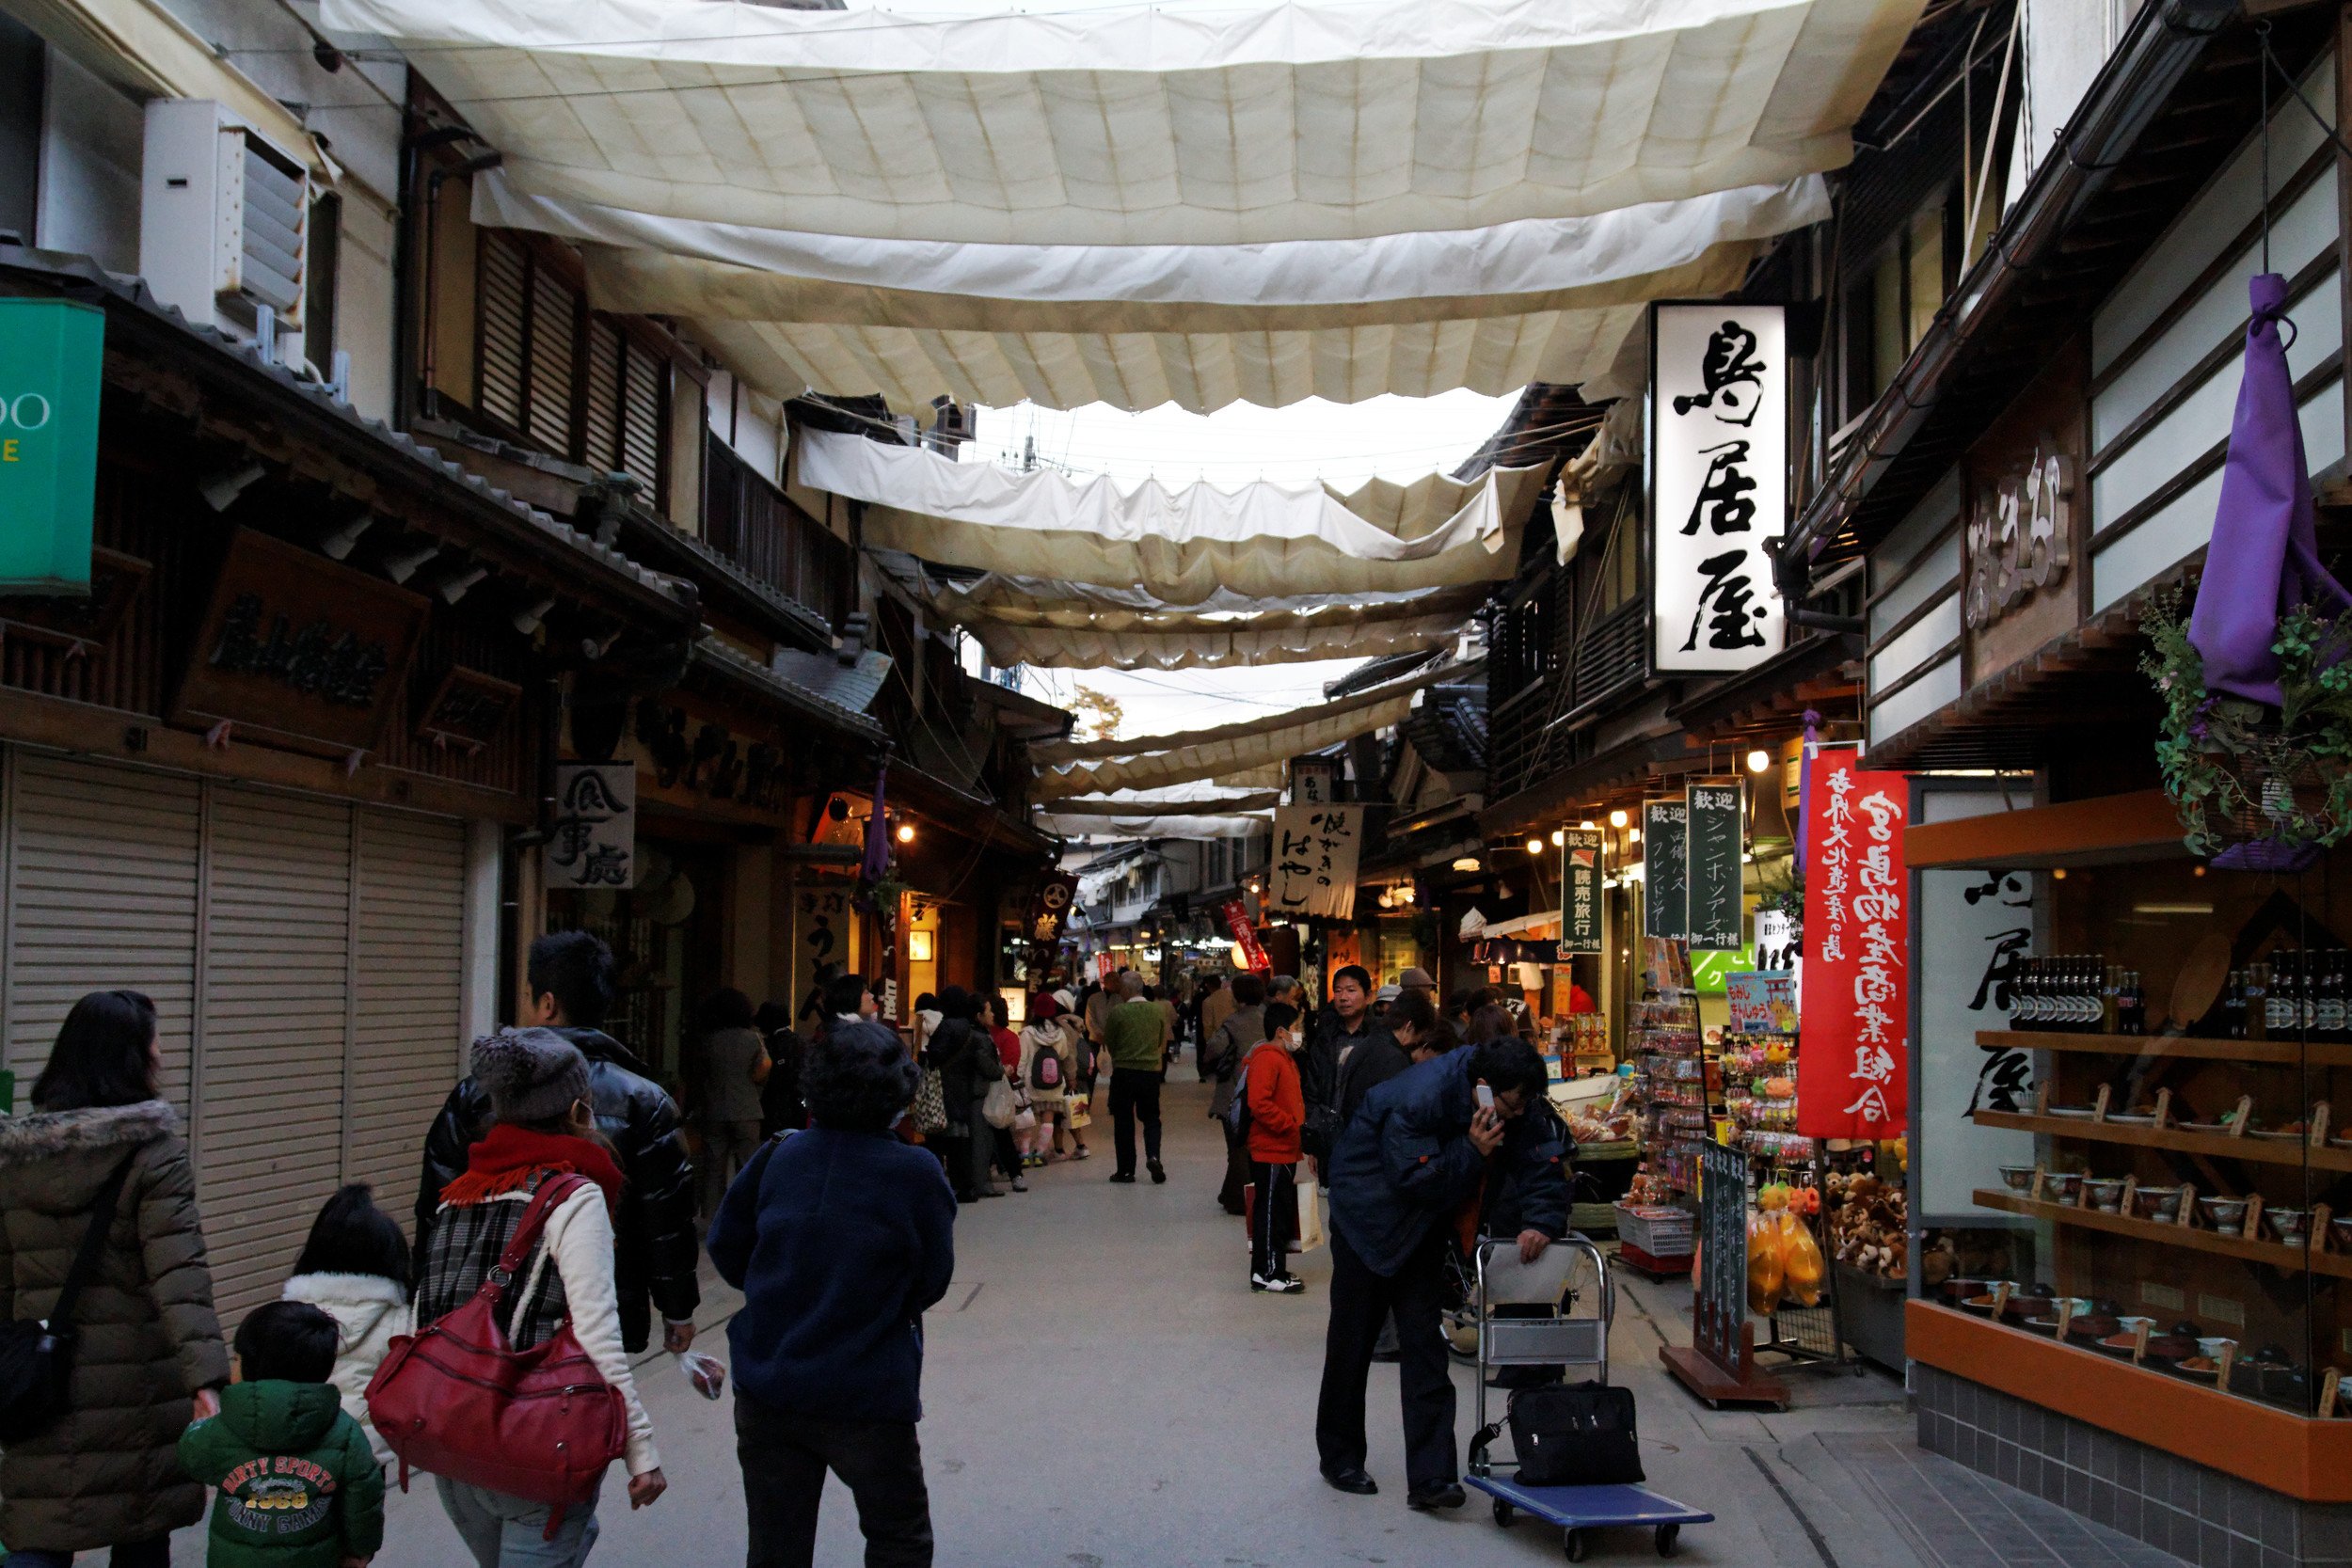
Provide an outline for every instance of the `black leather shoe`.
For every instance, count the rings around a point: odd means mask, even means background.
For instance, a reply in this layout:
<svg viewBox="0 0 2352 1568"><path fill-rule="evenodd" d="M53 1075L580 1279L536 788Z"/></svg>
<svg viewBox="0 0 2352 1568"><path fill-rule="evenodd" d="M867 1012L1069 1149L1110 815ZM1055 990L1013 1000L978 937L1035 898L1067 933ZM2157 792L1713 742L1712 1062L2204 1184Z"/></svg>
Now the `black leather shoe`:
<svg viewBox="0 0 2352 1568"><path fill-rule="evenodd" d="M1109 1177L1108 1180L1113 1183L1134 1184L1137 1178L1131 1172L1126 1173L1116 1173Z"/></svg>
<svg viewBox="0 0 2352 1568"><path fill-rule="evenodd" d="M1148 1169L1154 1184L1165 1184L1168 1179L1162 1163L1155 1159L1148 1162Z"/></svg>
<svg viewBox="0 0 2352 1568"><path fill-rule="evenodd" d="M1406 1499L1409 1507L1421 1511L1432 1511L1441 1508L1458 1508L1464 1506L1466 1497L1463 1488L1456 1482L1446 1482L1436 1486L1408 1492Z"/></svg>
<svg viewBox="0 0 2352 1568"><path fill-rule="evenodd" d="M1378 1493L1377 1483L1361 1467L1335 1472L1322 1471L1324 1481L1334 1489L1355 1496L1373 1496Z"/></svg>

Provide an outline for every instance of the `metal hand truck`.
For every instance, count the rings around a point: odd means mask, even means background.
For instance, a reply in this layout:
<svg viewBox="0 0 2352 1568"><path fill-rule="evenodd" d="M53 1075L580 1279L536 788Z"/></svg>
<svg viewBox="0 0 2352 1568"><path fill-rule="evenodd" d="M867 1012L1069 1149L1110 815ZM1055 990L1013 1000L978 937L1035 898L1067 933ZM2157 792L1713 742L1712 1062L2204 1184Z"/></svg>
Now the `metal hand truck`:
<svg viewBox="0 0 2352 1568"><path fill-rule="evenodd" d="M1488 1450L1503 1425L1487 1419L1487 1388L1491 1368L1559 1366L1604 1386L1608 1381L1608 1344L1615 1299L1607 1259L1588 1238L1574 1234L1551 1244L1532 1265L1519 1262L1515 1240L1481 1240L1475 1250L1476 1434L1470 1446L1468 1484L1491 1496L1495 1523L1507 1528L1520 1511L1565 1529L1565 1552L1570 1562L1583 1561L1598 1528L1649 1527L1660 1557L1676 1553L1681 1525L1712 1522L1713 1516L1637 1484L1525 1485L1513 1479L1518 1461L1494 1461ZM1592 1265L1592 1311L1578 1312L1580 1291L1571 1289L1581 1262ZM1496 1316L1497 1307L1541 1308L1527 1315Z"/></svg>

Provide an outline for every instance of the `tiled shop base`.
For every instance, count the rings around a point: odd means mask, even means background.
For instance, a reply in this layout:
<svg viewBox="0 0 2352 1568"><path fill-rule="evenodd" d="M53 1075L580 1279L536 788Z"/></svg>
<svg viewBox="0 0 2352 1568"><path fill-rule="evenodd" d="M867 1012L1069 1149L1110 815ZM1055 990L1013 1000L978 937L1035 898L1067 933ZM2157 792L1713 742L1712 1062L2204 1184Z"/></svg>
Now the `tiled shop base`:
<svg viewBox="0 0 2352 1568"><path fill-rule="evenodd" d="M1950 1461L1923 1451L1899 1436L1824 1434L1820 1440L1875 1497L1880 1506L1900 1524L1922 1560L1949 1568L2183 1568L2180 1559L2013 1487L1997 1484Z"/></svg>
<svg viewBox="0 0 2352 1568"><path fill-rule="evenodd" d="M1919 1445L2068 1512L2078 1528L2085 1519L2203 1568L2352 1568L2352 1506L2307 1503L2184 1460L1935 1369L1915 1367ZM2060 1563L2092 1560L2061 1551L2054 1555Z"/></svg>

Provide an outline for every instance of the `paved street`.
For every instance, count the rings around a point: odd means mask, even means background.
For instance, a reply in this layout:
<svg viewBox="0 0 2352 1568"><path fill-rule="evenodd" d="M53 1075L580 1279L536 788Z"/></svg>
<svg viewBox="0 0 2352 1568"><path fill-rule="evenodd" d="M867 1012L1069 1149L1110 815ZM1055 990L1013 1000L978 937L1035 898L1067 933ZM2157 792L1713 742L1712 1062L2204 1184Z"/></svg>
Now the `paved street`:
<svg viewBox="0 0 2352 1568"><path fill-rule="evenodd" d="M1310 1291L1293 1299L1251 1295L1238 1227L1213 1206L1221 1149L1198 1085L1170 1084L1169 1185L1109 1186L1108 1125L1096 1129L1096 1158L1033 1178L1032 1192L963 1211L957 1285L930 1322L924 1437L943 1568L1178 1568L1341 1563L1483 1565L1561 1561L1559 1532L1524 1522L1503 1532L1480 1505L1437 1519L1406 1509L1392 1367L1375 1367L1371 1409L1377 1499L1343 1497L1316 1479L1311 1433L1328 1264L1321 1252L1304 1261ZM2142 1568L2167 1561L2087 1525L1918 1451L1895 1382L1880 1375L1800 1378L1804 1403L1788 1415L1709 1414L1655 1371L1659 1331L1682 1291L1637 1285L1625 1293L1614 1374L1640 1391L1645 1461L1653 1485L1721 1516L1683 1535L1688 1560L1794 1568L1986 1568L2003 1559ZM744 1535L726 1404L707 1404L659 1357L642 1370L672 1484L668 1497L644 1513L609 1506L595 1560L612 1565L739 1561ZM382 1568L449 1568L464 1558L425 1482L392 1503ZM828 1499L819 1562L855 1564L861 1555L848 1497L836 1488ZM1604 1537L1596 1560L1653 1561L1646 1533ZM724 1291L706 1307L711 1348L723 1354ZM200 1562L199 1532L181 1536L180 1563ZM1467 1441L1470 1378L1457 1368Z"/></svg>

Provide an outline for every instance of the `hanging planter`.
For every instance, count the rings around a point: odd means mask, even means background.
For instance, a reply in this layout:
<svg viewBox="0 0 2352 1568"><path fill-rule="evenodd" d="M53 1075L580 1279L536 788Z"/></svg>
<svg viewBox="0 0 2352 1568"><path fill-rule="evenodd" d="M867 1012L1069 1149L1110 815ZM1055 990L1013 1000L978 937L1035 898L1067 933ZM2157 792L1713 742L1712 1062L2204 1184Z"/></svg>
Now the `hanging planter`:
<svg viewBox="0 0 2352 1568"><path fill-rule="evenodd" d="M2292 383L2280 331L2287 296L2285 278L2268 271L2252 277L2244 371L2214 528L2193 615L2183 623L2178 594L2159 594L2145 626L2153 645L2141 667L2155 683L2166 708L2156 750L2167 789L2180 811L2188 847L2221 867L2277 872L2301 871L2352 830L2352 673L2344 662L2352 641L2352 598L2317 560L2312 493Z"/></svg>
<svg viewBox="0 0 2352 1568"><path fill-rule="evenodd" d="M2165 703L2156 750L2166 786L2181 814L2186 847L2218 867L2277 872L2300 871L2352 832L2352 666L2341 661L2352 645L2352 615L2327 620L2304 605L2279 618L2272 645L2280 701L2276 705L2209 689L2202 657L2181 612L2178 593L2159 594L2144 626L2153 648L2141 663Z"/></svg>

